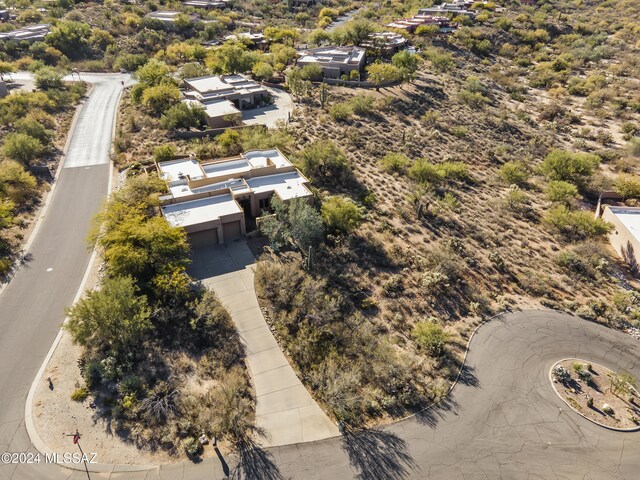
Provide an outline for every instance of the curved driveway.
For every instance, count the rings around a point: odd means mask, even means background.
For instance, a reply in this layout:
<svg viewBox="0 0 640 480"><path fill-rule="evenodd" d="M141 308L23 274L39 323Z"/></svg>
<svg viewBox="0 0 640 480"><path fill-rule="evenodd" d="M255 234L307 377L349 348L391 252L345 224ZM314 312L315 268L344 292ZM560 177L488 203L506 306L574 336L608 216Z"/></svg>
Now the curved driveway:
<svg viewBox="0 0 640 480"><path fill-rule="evenodd" d="M122 87L120 82L128 80L128 75L83 75L83 79L92 83L93 88L79 115L58 177L47 208L27 253L26 261L18 270L0 296L0 452L28 450L30 444L24 425L25 400L30 386L64 320L64 310L72 303L86 270L90 255L86 243L86 237L91 218L99 209L107 193L109 174L109 152L118 98ZM0 479L12 477L15 466L0 465ZM20 474L12 478L31 478ZM18 73L14 78L22 78Z"/></svg>

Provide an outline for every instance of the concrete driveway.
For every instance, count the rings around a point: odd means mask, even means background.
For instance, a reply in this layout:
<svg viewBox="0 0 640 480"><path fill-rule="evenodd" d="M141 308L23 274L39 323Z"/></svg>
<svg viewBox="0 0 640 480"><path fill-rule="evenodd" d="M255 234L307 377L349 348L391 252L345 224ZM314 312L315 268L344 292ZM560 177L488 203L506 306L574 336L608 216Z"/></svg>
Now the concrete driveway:
<svg viewBox="0 0 640 480"><path fill-rule="evenodd" d="M189 273L201 281L206 287L214 290L231 315L240 335L247 357L247 361L254 384L257 398L256 411L256 425L266 433L266 437L257 439L262 446L276 446L325 439L339 434L335 424L327 417L302 384L291 367L270 330L259 308L254 288L254 257L244 241L238 240L227 245L214 245L195 249L192 254L192 263L189 268Z"/></svg>
<svg viewBox="0 0 640 480"><path fill-rule="evenodd" d="M277 122L281 120L287 123L289 119L289 115L293 111L294 105L291 96L285 90L269 87L265 87L271 94L274 98L274 103L265 107L256 109L246 110L242 112L243 123L247 125L265 125L269 128L275 127Z"/></svg>

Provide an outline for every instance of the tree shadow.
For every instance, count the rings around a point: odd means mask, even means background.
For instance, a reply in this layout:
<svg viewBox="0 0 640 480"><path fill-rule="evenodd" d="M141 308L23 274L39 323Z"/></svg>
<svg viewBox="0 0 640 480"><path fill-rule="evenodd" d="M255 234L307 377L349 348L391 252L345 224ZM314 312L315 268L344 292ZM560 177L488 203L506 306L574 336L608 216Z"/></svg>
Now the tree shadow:
<svg viewBox="0 0 640 480"><path fill-rule="evenodd" d="M448 396L442 399L438 402L430 405L416 413L414 417L416 421L431 428L436 428L439 421L443 419L446 413L454 411L458 405L449 394Z"/></svg>
<svg viewBox="0 0 640 480"><path fill-rule="evenodd" d="M285 480L274 462L270 453L261 448L254 439L247 437L241 441L236 445L238 450L239 461L229 476L229 478L239 480L243 479L250 480Z"/></svg>
<svg viewBox="0 0 640 480"><path fill-rule="evenodd" d="M352 466L359 472L355 478L366 480L372 479L379 480L390 480L406 478L419 468L407 450L407 443L395 434L381 430L372 429L345 433L342 439L342 448L348 455Z"/></svg>

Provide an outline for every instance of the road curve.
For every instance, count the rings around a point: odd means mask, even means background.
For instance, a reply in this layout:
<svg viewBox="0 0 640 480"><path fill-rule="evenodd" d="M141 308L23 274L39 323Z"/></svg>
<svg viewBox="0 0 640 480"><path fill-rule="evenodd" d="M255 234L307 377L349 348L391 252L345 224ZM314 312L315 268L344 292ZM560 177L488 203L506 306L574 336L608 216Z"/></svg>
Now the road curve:
<svg viewBox="0 0 640 480"><path fill-rule="evenodd" d="M25 263L21 266L0 296L0 452L26 451L31 446L24 425L25 400L30 386L64 319L64 310L72 303L86 270L90 255L86 242L86 237L91 218L99 209L106 196L110 170L109 161L110 147L118 98L122 88L121 81L129 81L129 75L92 74L83 75L83 79L93 84L93 88L80 113L46 213L28 250ZM41 478L38 476L12 476L16 466L0 464L0 478Z"/></svg>
<svg viewBox="0 0 640 480"><path fill-rule="evenodd" d="M640 468L640 432L620 433L599 427L569 410L554 392L548 378L549 368L560 358L577 357L615 369L624 368L638 377L640 373L640 344L630 336L568 315L550 311L526 311L500 316L480 328L471 343L467 363L460 381L443 405L385 428L322 441L253 451L243 457L240 468L236 469L237 457L225 459L239 478L276 480L281 479L444 479L637 479ZM208 458L199 464L164 466L146 472L112 473L99 478L122 479L224 479L224 471L218 458ZM13 479L41 478L45 479L86 478L85 472L77 471L71 476L57 467L36 469L31 466L18 469Z"/></svg>

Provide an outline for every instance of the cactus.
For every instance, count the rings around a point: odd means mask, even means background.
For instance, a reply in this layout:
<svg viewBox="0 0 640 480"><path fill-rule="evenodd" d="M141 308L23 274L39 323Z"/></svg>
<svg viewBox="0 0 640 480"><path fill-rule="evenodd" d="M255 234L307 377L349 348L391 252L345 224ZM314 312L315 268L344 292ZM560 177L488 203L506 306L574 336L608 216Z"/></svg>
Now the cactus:
<svg viewBox="0 0 640 480"><path fill-rule="evenodd" d="M324 109L329 96L328 91L328 89L326 83L322 82L319 92L319 97L321 105L321 108Z"/></svg>

